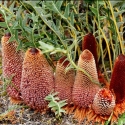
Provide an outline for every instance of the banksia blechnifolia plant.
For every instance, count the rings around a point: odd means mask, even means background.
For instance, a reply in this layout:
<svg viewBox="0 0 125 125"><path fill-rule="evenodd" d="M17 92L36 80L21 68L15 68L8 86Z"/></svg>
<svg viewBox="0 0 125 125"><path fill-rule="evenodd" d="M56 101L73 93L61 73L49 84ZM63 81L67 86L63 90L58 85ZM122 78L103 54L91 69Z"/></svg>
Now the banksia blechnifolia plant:
<svg viewBox="0 0 125 125"><path fill-rule="evenodd" d="M47 108L47 101L45 101L45 97L53 90L54 90L54 76L53 71L51 67L42 53L39 49L35 48L31 48L26 51L23 63L22 75L21 82L21 88L22 98L24 101L28 106L41 112L43 110Z"/></svg>
<svg viewBox="0 0 125 125"><path fill-rule="evenodd" d="M58 92L58 96L60 99L61 100L66 100L67 103L71 103L72 99L71 101L72 95L72 90L74 82L75 75L75 71L73 69L69 69L66 73L66 68L69 64L69 61L64 59L66 59L66 57L62 57L57 63L55 75L55 91Z"/></svg>
<svg viewBox="0 0 125 125"><path fill-rule="evenodd" d="M88 105L92 104L92 102L96 93L97 93L100 87L97 84L93 83L87 75L81 71L77 70L74 84L73 89L72 96L74 104L84 108L90 106ZM97 71L96 67L95 60L92 54L89 50L87 50L87 49L83 51L80 56L78 62L78 67L79 67L85 70L91 77L94 81L98 82L98 78Z"/></svg>
<svg viewBox="0 0 125 125"><path fill-rule="evenodd" d="M95 60L97 71L99 67L98 66L98 58L97 47L97 43L95 38L92 33L87 33L89 34L85 35L83 40L82 41L82 50L83 52L86 48L87 49L93 54Z"/></svg>
<svg viewBox="0 0 125 125"><path fill-rule="evenodd" d="M110 115L112 113L115 106L115 99L113 95L110 90L106 89L107 88L103 88L99 90L96 94L94 98L94 100L92 106L92 107L96 114L103 115Z"/></svg>
<svg viewBox="0 0 125 125"><path fill-rule="evenodd" d="M116 98L116 103L120 103L125 100L125 56L122 54L120 54L116 59L113 70L110 83L110 90L115 94Z"/></svg>
<svg viewBox="0 0 125 125"><path fill-rule="evenodd" d="M2 64L3 76L4 78L8 78L12 77L12 81L10 82L13 84L9 84L7 87L7 92L9 96L15 99L20 100L21 100L20 95L21 95L20 92L20 87L21 79L22 69L23 55L21 51L16 51L17 45L17 43L15 41L9 42L8 41L11 36L10 33L6 33L2 38L1 42L2 46Z"/></svg>

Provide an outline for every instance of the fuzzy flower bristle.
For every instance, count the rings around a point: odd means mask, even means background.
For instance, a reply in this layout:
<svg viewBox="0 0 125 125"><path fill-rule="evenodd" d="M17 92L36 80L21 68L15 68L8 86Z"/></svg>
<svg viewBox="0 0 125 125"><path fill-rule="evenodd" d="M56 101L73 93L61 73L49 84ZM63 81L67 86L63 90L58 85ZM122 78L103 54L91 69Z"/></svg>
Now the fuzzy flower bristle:
<svg viewBox="0 0 125 125"><path fill-rule="evenodd" d="M103 88L99 90L95 96L94 99L92 106L92 107L96 114L103 115L110 115L112 113L115 106L115 99L113 95L110 90L106 89L107 88Z"/></svg>
<svg viewBox="0 0 125 125"><path fill-rule="evenodd" d="M124 99L125 101L125 56L122 54L120 54L116 59L113 70L110 83L110 90L115 94L116 98L116 103L121 103Z"/></svg>
<svg viewBox="0 0 125 125"><path fill-rule="evenodd" d="M88 105L92 104L92 102L94 98L95 94L96 94L100 87L96 84L92 82L88 76L81 71L77 70L76 75L76 76L73 88L72 96L74 104L84 108L90 106ZM92 78L94 81L99 82L98 79L98 78L95 62L94 58L92 54L89 50L87 50L87 49L83 51L80 56L78 62L78 67L82 68L83 69L88 73L89 73Z"/></svg>
<svg viewBox="0 0 125 125"><path fill-rule="evenodd" d="M28 106L41 112L43 109L47 108L47 101L46 103L45 98L54 88L54 76L53 71L51 67L44 56L40 50L35 48L31 48L26 51L23 63L22 75L21 82L21 89L22 97L24 101Z"/></svg>
<svg viewBox="0 0 125 125"><path fill-rule="evenodd" d="M95 61L97 69L98 69L98 58L97 49L97 45L96 40L93 34L91 33L87 33L89 34L85 35L83 40L82 41L82 50L83 52L86 48L87 49L93 54Z"/></svg>
<svg viewBox="0 0 125 125"><path fill-rule="evenodd" d="M75 75L75 71L73 69L69 69L67 72L65 71L67 66L69 63L69 61L64 59L66 59L66 57L62 57L58 62L56 67L55 78L55 91L59 92L58 95L61 100L65 100L68 102L66 103L71 103L72 99L71 101L72 94L72 90L74 82Z"/></svg>
<svg viewBox="0 0 125 125"><path fill-rule="evenodd" d="M17 47L17 43L15 41L9 42L7 41L10 39L11 35L10 33L6 33L2 38L1 42L2 46L2 63L3 77L6 78L11 78L12 76L12 84L10 84L7 88L7 92L9 96L15 99L20 100L21 100L20 95L21 95L20 90L21 77L22 71L23 54L21 51L17 51L16 49ZM15 85L12 85L13 84Z"/></svg>

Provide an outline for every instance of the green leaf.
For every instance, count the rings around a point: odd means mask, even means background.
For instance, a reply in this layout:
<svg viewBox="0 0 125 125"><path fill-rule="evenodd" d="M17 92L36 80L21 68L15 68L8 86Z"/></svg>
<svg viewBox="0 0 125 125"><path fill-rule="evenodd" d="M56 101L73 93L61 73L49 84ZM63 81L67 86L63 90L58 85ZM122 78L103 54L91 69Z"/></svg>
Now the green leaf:
<svg viewBox="0 0 125 125"><path fill-rule="evenodd" d="M13 3L9 6L9 10L13 13L15 2L14 0Z"/></svg>
<svg viewBox="0 0 125 125"><path fill-rule="evenodd" d="M59 102L60 107L62 107L66 105L66 103L67 105L66 100L63 100Z"/></svg>
<svg viewBox="0 0 125 125"><path fill-rule="evenodd" d="M112 6L116 5L119 1L113 0L112 0L109 2L113 5Z"/></svg>
<svg viewBox="0 0 125 125"><path fill-rule="evenodd" d="M5 22L0 22L0 27L7 28L7 26Z"/></svg>
<svg viewBox="0 0 125 125"><path fill-rule="evenodd" d="M121 28L119 27L125 23L123 22L117 22L118 29Z"/></svg>
<svg viewBox="0 0 125 125"><path fill-rule="evenodd" d="M72 11L70 17L72 26L74 26L74 13Z"/></svg>
<svg viewBox="0 0 125 125"><path fill-rule="evenodd" d="M59 11L61 7L62 6L63 0L58 0L56 3L56 7L57 7Z"/></svg>
<svg viewBox="0 0 125 125"><path fill-rule="evenodd" d="M98 2L99 5L104 5L106 3L104 1L100 0Z"/></svg>
<svg viewBox="0 0 125 125"><path fill-rule="evenodd" d="M64 16L67 18L69 17L69 13L70 5L68 4L65 8Z"/></svg>
<svg viewBox="0 0 125 125"><path fill-rule="evenodd" d="M102 20L108 18L105 16L99 16L99 19Z"/></svg>
<svg viewBox="0 0 125 125"><path fill-rule="evenodd" d="M90 7L91 10L94 14L96 17L98 14L98 10L96 8Z"/></svg>
<svg viewBox="0 0 125 125"><path fill-rule="evenodd" d="M42 47L45 51L47 49L51 51L55 49L54 46L47 44L41 41L39 41L40 46L41 44L41 49Z"/></svg>
<svg viewBox="0 0 125 125"><path fill-rule="evenodd" d="M18 11L16 13L16 19L18 20L20 17L23 10L22 8L22 4L18 9Z"/></svg>
<svg viewBox="0 0 125 125"><path fill-rule="evenodd" d="M117 17L119 17L117 16L125 12L125 10L120 10L122 11L114 12L114 16Z"/></svg>
<svg viewBox="0 0 125 125"><path fill-rule="evenodd" d="M56 106L56 103L52 101L47 105L50 107L50 108Z"/></svg>
<svg viewBox="0 0 125 125"><path fill-rule="evenodd" d="M125 114L121 114L123 115L118 119L118 125L122 125L125 124Z"/></svg>

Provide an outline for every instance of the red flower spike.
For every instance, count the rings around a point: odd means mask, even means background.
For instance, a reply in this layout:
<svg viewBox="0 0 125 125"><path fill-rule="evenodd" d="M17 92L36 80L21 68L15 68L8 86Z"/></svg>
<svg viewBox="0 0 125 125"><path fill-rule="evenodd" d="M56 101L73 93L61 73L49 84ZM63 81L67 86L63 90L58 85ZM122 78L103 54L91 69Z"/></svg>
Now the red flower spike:
<svg viewBox="0 0 125 125"><path fill-rule="evenodd" d="M83 52L86 48L87 49L93 54L95 61L97 69L98 71L98 58L97 49L97 45L96 40L92 33L87 34L85 37L84 35L84 39L82 41L82 50Z"/></svg>
<svg viewBox="0 0 125 125"><path fill-rule="evenodd" d="M96 84L91 81L88 76L83 73L83 72L78 70L76 74L75 82L73 88L73 92L72 96L74 104L84 108L90 106L88 105L92 104L92 102L96 93L97 93L100 87ZM80 56L78 61L78 65L79 67L84 69L87 73L89 73L94 81L98 82L98 78L95 62L94 58L92 54L89 50L87 50L87 49L83 51Z"/></svg>
<svg viewBox="0 0 125 125"><path fill-rule="evenodd" d="M110 90L113 91L114 95L115 93L116 99L116 103L121 103L124 99L125 101L125 57L122 53L121 55L119 55L116 59L113 70L110 83Z"/></svg>
<svg viewBox="0 0 125 125"><path fill-rule="evenodd" d="M6 33L2 38L1 42L2 46L2 63L3 77L6 78L10 78L12 77L12 81L12 84L11 83L7 88L7 92L9 96L17 100L21 100L20 95L21 95L20 92L20 87L21 79L22 69L23 55L21 51L16 51L17 45L15 41L11 42L8 42L9 38L11 37L10 33ZM14 75L13 78L12 76L13 75ZM15 85L11 85L13 84Z"/></svg>
<svg viewBox="0 0 125 125"><path fill-rule="evenodd" d="M22 74L21 85L21 89L22 97L25 103L30 107L37 110L37 111L41 111L40 112L46 108L47 108L47 101L45 101L45 97L54 89L54 76L53 71L51 67L44 56L39 49L33 48L32 49L28 49L25 54L23 65Z"/></svg>
<svg viewBox="0 0 125 125"><path fill-rule="evenodd" d="M66 60L65 61L66 57L62 57L58 62L56 67L55 78L55 91L58 92L59 92L58 95L61 100L66 100L68 101L66 102L70 104L72 100L71 101L72 94L72 90L74 82L75 75L75 71L72 69L68 70L67 72L65 71L67 66L69 63L70 62Z"/></svg>
<svg viewBox="0 0 125 125"><path fill-rule="evenodd" d="M112 113L115 106L115 99L113 95L110 90L103 88L99 90L95 96L94 99L92 106L92 107L96 114L103 115L110 115Z"/></svg>

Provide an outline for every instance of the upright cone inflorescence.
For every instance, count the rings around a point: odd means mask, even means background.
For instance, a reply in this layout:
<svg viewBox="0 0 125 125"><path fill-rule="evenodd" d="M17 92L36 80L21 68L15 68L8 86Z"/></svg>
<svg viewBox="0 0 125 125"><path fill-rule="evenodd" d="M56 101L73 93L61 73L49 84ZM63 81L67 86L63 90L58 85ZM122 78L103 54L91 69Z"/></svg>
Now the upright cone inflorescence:
<svg viewBox="0 0 125 125"><path fill-rule="evenodd" d="M22 97L25 103L32 108L38 110L38 111L42 111L43 109L47 107L47 101L46 103L45 98L54 88L54 77L52 69L48 63L46 59L39 49L33 48L31 48L26 51L23 64L22 74L21 85L21 89Z"/></svg>
<svg viewBox="0 0 125 125"><path fill-rule="evenodd" d="M73 92L72 96L74 104L79 106L82 107L88 107L91 103L92 105L92 102L96 93L97 93L100 87L97 84L93 83L87 75L81 71L77 70L75 81L73 88ZM78 62L78 67L82 68L83 69L89 74L90 74L90 75L94 81L99 82L98 80L97 69L96 71L96 66L94 58L92 54L89 50L88 51L87 49L83 51L80 56Z"/></svg>
<svg viewBox="0 0 125 125"><path fill-rule="evenodd" d="M85 51L83 50L88 49L93 55L95 60L98 76L100 84L101 82L104 86L108 86L107 82L104 77L104 76L101 72L99 68L98 56L98 52L97 49L98 51L98 46L96 45L98 45L94 36L92 33L87 33L89 34L85 35L83 40L82 41L82 51Z"/></svg>
<svg viewBox="0 0 125 125"><path fill-rule="evenodd" d="M16 51L17 45L15 41L8 42L8 41L11 36L9 33L6 33L2 38L1 42L2 46L2 61L3 77L6 78L11 78L12 76L12 82L7 88L7 92L9 96L15 99L21 100L20 95L20 87L21 79L22 69L23 55L21 51Z"/></svg>
<svg viewBox="0 0 125 125"><path fill-rule="evenodd" d="M113 70L110 83L110 90L115 94L116 98L116 103L120 103L125 100L125 57L122 53L121 55L119 55L116 59Z"/></svg>
<svg viewBox="0 0 125 125"><path fill-rule="evenodd" d="M71 101L72 95L72 90L74 82L75 76L75 71L73 69L69 69L66 73L66 67L68 66L69 62L70 61L66 60L65 61L66 57L62 57L58 62L56 67L55 78L55 91L58 92L59 92L58 95L60 99L61 100L65 100L68 102L66 103L71 103L72 99Z"/></svg>
<svg viewBox="0 0 125 125"><path fill-rule="evenodd" d="M92 107L96 114L103 115L110 115L112 113L115 106L115 99L113 95L110 90L106 89L107 88L103 88L99 90L96 94L94 98L94 100L92 106Z"/></svg>

